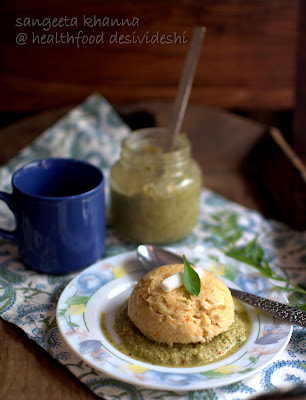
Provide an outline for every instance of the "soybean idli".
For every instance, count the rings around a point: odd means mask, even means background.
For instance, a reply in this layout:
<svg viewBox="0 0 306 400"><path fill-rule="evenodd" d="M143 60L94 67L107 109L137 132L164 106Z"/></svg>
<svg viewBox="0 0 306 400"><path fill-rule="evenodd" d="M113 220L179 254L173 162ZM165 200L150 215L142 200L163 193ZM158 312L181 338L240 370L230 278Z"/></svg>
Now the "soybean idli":
<svg viewBox="0 0 306 400"><path fill-rule="evenodd" d="M223 332L227 331L234 320L234 303L230 292L226 285L218 278L206 269L201 281L201 290L198 296L193 295L183 286L167 292L161 288L163 280L174 274L181 272L185 269L183 264L172 264L163 266L155 269L146 274L136 285L129 299L128 308L128 316L138 329L147 337L157 342L166 343L171 346L175 343L202 343L210 341L216 336Z"/></svg>

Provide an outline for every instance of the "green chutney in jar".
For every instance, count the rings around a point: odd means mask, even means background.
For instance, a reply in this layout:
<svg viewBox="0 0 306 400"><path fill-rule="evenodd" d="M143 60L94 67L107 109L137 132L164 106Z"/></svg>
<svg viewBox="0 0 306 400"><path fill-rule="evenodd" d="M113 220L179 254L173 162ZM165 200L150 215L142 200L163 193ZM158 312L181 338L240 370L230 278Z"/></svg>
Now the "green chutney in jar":
<svg viewBox="0 0 306 400"><path fill-rule="evenodd" d="M112 167L110 180L111 190L111 207L112 219L119 236L134 242L160 245L175 242L185 237L191 232L198 220L202 182L202 173L197 163L192 159L190 143L186 135L179 135L171 151L163 151L167 136L167 129L155 128L149 128L133 132L122 142L121 157Z"/></svg>

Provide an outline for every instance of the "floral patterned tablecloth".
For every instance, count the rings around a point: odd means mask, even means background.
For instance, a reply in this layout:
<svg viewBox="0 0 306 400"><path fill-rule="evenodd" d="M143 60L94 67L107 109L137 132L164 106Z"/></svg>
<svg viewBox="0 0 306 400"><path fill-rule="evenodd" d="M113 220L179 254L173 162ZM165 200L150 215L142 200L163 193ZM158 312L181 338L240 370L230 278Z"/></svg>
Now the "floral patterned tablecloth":
<svg viewBox="0 0 306 400"><path fill-rule="evenodd" d="M292 337L286 349L275 357L269 365L253 376L230 385L199 391L188 392L150 390L116 381L93 369L73 354L60 336L56 323L56 307L58 299L66 285L76 274L65 276L55 276L40 274L25 267L20 260L16 244L0 238L0 314L3 319L15 324L25 331L29 338L35 341L66 367L96 394L106 399L219 399L248 399L262 393L278 389L286 389L298 384L306 386L306 329L295 326ZM201 214L198 224L191 235L179 243L173 244L173 249L187 248L198 253L205 252L215 254L214 250L222 251L225 238L235 240L241 246L257 236L258 243L273 270L278 271L292 281L306 283L306 232L298 232L290 229L284 224L266 219L258 213L231 202L204 188L201 199ZM30 160L48 157L71 157L86 160L100 167L105 174L107 205L109 196L109 168L119 156L121 140L129 133L129 129L103 97L96 93L70 112L9 162L0 168L0 190L11 191L11 174L19 167ZM117 238L108 216L107 224L106 251L103 258L135 249L135 245L121 241ZM265 294L271 285L255 270L249 274L240 274L240 282L236 282L245 290ZM220 264L216 258L214 273L233 279L233 271L239 267L239 263ZM14 225L14 218L2 201L0 207L0 227L12 229ZM251 357L255 358L272 350L268 343L263 343ZM297 302L303 302L302 296L296 296L293 300ZM117 278L110 274L109 280ZM223 374L231 372L224 369Z"/></svg>

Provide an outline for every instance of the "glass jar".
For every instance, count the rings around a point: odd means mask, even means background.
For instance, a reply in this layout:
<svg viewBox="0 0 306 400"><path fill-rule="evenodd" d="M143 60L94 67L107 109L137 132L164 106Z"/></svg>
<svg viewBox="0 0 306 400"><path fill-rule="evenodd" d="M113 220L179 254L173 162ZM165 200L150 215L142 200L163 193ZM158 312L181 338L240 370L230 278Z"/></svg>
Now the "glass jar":
<svg viewBox="0 0 306 400"><path fill-rule="evenodd" d="M160 245L175 242L183 238L189 234L197 222L199 213L200 195L202 184L202 173L197 163L191 158L191 145L186 135L180 133L171 152L163 152L168 133L167 129L159 128L140 129L132 133L122 141L121 158L112 166L110 179L111 193L111 207L112 219L118 234L122 237L137 243L156 244Z"/></svg>

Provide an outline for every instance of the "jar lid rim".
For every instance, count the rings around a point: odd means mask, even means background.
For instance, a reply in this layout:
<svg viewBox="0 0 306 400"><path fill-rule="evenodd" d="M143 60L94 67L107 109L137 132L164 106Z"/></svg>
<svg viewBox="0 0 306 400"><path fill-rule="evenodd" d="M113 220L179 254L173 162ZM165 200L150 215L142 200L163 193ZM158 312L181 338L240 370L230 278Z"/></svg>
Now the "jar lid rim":
<svg viewBox="0 0 306 400"><path fill-rule="evenodd" d="M153 142L152 144L159 145L162 150L165 143L165 141L161 141L162 136L169 132L168 128L152 127L154 128L144 128L132 131L130 135L126 137L123 141L123 146L133 151L133 149L136 153L139 148L138 143L135 144L135 138L141 137L145 140L151 138ZM190 141L185 133L180 133L176 139L174 150L170 151L162 151L163 157L176 157L186 152L190 152L191 148Z"/></svg>

